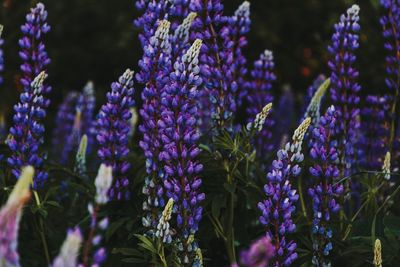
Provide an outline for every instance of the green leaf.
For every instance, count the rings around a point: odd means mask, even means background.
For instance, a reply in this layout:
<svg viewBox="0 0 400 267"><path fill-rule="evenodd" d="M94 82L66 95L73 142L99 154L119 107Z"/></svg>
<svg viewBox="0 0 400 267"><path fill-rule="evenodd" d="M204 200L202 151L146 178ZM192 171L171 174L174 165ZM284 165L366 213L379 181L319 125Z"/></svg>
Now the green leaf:
<svg viewBox="0 0 400 267"><path fill-rule="evenodd" d="M139 243L139 247L140 246L156 255L158 255L157 249L155 248L153 243L152 242L148 237L141 235L134 235L143 243Z"/></svg>
<svg viewBox="0 0 400 267"><path fill-rule="evenodd" d="M125 256L143 256L143 253L136 249L132 248L114 248L112 251L113 254L121 254Z"/></svg>

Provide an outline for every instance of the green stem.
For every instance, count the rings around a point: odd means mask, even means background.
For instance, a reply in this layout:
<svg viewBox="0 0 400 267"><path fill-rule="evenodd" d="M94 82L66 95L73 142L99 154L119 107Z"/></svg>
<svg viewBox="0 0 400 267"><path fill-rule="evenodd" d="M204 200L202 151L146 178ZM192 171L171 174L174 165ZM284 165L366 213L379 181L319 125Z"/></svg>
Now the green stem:
<svg viewBox="0 0 400 267"><path fill-rule="evenodd" d="M45 233L44 223L41 216L39 214L38 218L39 222L39 232L41 240L43 247L46 260L48 266L50 266L51 263L50 256L46 239L44 232ZM41 203L40 198L37 192L38 191L33 190L33 192L36 204L39 209L41 205Z"/></svg>

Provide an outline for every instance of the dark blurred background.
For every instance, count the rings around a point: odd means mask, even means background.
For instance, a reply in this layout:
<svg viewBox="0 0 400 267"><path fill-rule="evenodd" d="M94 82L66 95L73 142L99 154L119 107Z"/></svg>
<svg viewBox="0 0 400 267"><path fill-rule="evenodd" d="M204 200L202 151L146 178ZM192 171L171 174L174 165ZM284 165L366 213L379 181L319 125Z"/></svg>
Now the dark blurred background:
<svg viewBox="0 0 400 267"><path fill-rule="evenodd" d="M379 24L380 9L377 0L344 1L339 0L251 0L251 11L252 27L248 38L249 44L245 51L250 66L262 51L267 48L274 51L278 80L273 89L278 96L281 89L286 84L292 87L299 99L313 79L320 73L328 74L326 65L327 57L326 49L333 31L333 25L351 4L356 3L361 6L361 47L358 54L359 59L357 63L360 68L363 93L376 92L384 89L383 76L384 53L382 47L381 28ZM139 15L134 6L134 0L43 0L49 13L48 20L52 28L45 41L48 53L52 61L49 70L49 83L54 87L51 95L50 120L51 122L58 104L68 90L80 90L89 78L95 82L99 106L103 101L110 84L127 68L137 69L137 62L142 52L137 37L138 33L133 24L133 20ZM18 80L20 60L18 56L18 39L22 36L19 28L25 19L25 15L37 1L19 0L2 0L0 21L5 27L3 37L5 41L5 83L0 90L0 109L6 112L10 119L12 105L17 101L19 91ZM225 14L232 14L242 0L224 0Z"/></svg>

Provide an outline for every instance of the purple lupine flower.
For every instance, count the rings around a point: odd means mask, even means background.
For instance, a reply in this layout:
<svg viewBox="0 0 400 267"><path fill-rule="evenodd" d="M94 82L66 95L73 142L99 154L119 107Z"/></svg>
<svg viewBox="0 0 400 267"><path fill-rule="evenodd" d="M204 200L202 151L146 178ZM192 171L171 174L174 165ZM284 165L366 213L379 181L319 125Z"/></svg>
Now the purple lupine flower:
<svg viewBox="0 0 400 267"><path fill-rule="evenodd" d="M270 237L275 247L275 255L271 262L273 266L290 266L297 257L296 249L297 245L293 240L287 240L286 235L294 232L296 228L292 218L292 214L295 210L295 205L299 197L295 189L292 188L291 181L293 178L298 177L301 171L299 164L303 161L304 157L301 151L302 142L305 134L311 122L311 118L306 118L296 130L292 138L292 142L288 142L284 147L277 152L277 159L272 162L272 169L267 175L267 182L264 187L264 191L266 195L266 199L258 203L258 207L262 213L258 220L266 227L267 236Z"/></svg>
<svg viewBox="0 0 400 267"><path fill-rule="evenodd" d="M340 137L338 150L339 149L341 165L340 169L343 175L350 175L356 154L356 140L360 124L357 118L359 114L359 104L360 98L358 94L361 88L357 81L359 74L358 70L353 66L357 57L353 54L359 46L359 38L358 33L360 29L359 20L359 11L360 9L358 5L354 5L347 10L346 14L341 15L340 20L335 26L335 32L332 37L332 43L328 48L331 58L328 64L331 71L331 100L337 110L338 117L337 122L337 133Z"/></svg>
<svg viewBox="0 0 400 267"><path fill-rule="evenodd" d="M197 145L200 136L197 129L198 108L197 103L199 94L198 89L202 82L199 74L198 57L202 44L202 40L196 40L191 47L182 58L174 63L174 67L175 71L170 74L171 81L167 84L162 101L163 108L160 121L157 123L162 130L163 150L158 157L164 162L164 170L165 174L164 187L168 198L172 198L174 201L173 213L175 217L175 223L174 227L176 232L175 239L178 245L180 259L182 264L186 266L194 260L197 243L193 240L202 216L202 208L200 204L205 198L205 194L199 192L202 181L199 175L203 167L197 159L200 151Z"/></svg>
<svg viewBox="0 0 400 267"><path fill-rule="evenodd" d="M390 104L389 116L388 120L390 125L389 148L389 153L391 150L395 159L399 158L400 154L400 132L398 127L396 130L396 122L399 126L398 119L398 103L400 91L400 70L399 72L400 64L400 2L397 0L381 0L380 2L385 10L385 14L381 17L380 22L383 28L383 36L385 40L384 48L387 50L386 61L386 84L390 91L390 93L385 95L386 101ZM394 168L398 169L400 164L396 160L394 163Z"/></svg>
<svg viewBox="0 0 400 267"><path fill-rule="evenodd" d="M168 11L168 19L171 23L171 28L174 32L176 30L183 18L186 18L189 14L189 8L191 0L170 0L171 4Z"/></svg>
<svg viewBox="0 0 400 267"><path fill-rule="evenodd" d="M201 108L199 109L200 115L200 126L203 131L209 130L209 127L220 129L225 127L227 123L232 117L231 113L233 102L227 103L228 98L226 97L227 89L225 82L219 53L221 50L221 41L218 35L224 22L222 13L223 7L220 0L192 0L190 6L190 10L197 13L197 16L193 23L190 40L201 39L203 42L202 50L199 58L201 75L203 81L203 87L200 91L201 94L200 99Z"/></svg>
<svg viewBox="0 0 400 267"><path fill-rule="evenodd" d="M251 79L247 84L247 89L248 93L247 98L248 106L246 110L247 112L247 121L250 122L267 103L273 103L273 96L271 91L272 83L277 79L273 71L274 69L273 55L271 51L265 50L263 54L261 54L259 59L254 62L254 68L251 72ZM256 136L254 145L259 156L264 156L272 151L273 147L272 139L272 128L274 125L274 120L270 117L265 120L265 124L260 133Z"/></svg>
<svg viewBox="0 0 400 267"><path fill-rule="evenodd" d="M24 88L25 92L29 91L31 88L30 86L34 78L39 75L42 71L45 71L50 62L50 60L45 49L45 46L42 39L45 34L49 32L50 28L46 21L47 19L47 12L44 5L42 3L38 3L35 7L31 9L30 13L26 15L26 23L20 27L24 36L19 41L19 45L21 49L19 53L20 58L25 62L21 65L22 77L20 81ZM45 84L43 91L48 94L51 90L51 87Z"/></svg>
<svg viewBox="0 0 400 267"><path fill-rule="evenodd" d="M65 97L62 102L59 106L56 117L55 122L55 128L53 132L52 147L53 145L53 154L59 157L60 153L58 152L65 147L66 141L72 130L74 122L76 101L79 95L77 92L69 92ZM62 162L65 162L66 159L61 159Z"/></svg>
<svg viewBox="0 0 400 267"><path fill-rule="evenodd" d="M110 195L109 191L112 185L113 175L112 176L113 170L111 166L107 166L103 162L99 168L97 176L95 180L96 192L95 202L95 206L93 207L92 203L89 203L88 208L89 213L91 218L89 234L84 246L83 253L83 264L78 265L84 267L95 266L99 266L105 261L106 257L106 252L105 248L100 245L102 241L104 232L107 228L109 224L109 220L107 216L100 221L98 221L98 214L102 205L105 205L109 200ZM128 75L132 76L133 72Z"/></svg>
<svg viewBox="0 0 400 267"><path fill-rule="evenodd" d="M4 82L3 71L4 73L4 52L2 47L4 44L4 40L5 39L1 38L3 33L4 28L3 25L0 25L0 84L1 86Z"/></svg>
<svg viewBox="0 0 400 267"><path fill-rule="evenodd" d="M313 203L313 223L312 227L313 241L313 256L312 261L315 266L330 266L329 254L332 249L332 229L330 225L331 216L339 211L340 207L337 197L341 196L344 190L342 184L335 184L339 178L340 172L338 167L339 159L337 148L337 142L335 139L336 132L337 114L333 105L331 106L323 117L320 118L319 125L313 128L312 135L312 146L310 150L310 155L313 160L313 163L309 170L314 179L313 186L308 191Z"/></svg>
<svg viewBox="0 0 400 267"><path fill-rule="evenodd" d="M267 267L270 260L274 255L275 253L275 248L271 241L269 237L264 236L256 240L251 244L249 249L241 252L240 257L241 266L246 267Z"/></svg>
<svg viewBox="0 0 400 267"><path fill-rule="evenodd" d="M143 207L145 214L142 220L144 225L149 232L154 232L157 226L159 217L165 204L164 193L162 185L162 181L165 177L161 166L159 162L159 155L162 145L159 130L158 122L161 116L161 99L165 84L169 79L169 73L171 68L170 53L170 48L168 35L170 24L168 21L161 21L155 34L146 48L142 59L139 63L141 70L136 76L137 80L145 85L141 95L143 101L143 105L139 112L142 117L142 123L139 127L140 132L143 134L143 138L140 142L140 147L143 149L146 160L146 171L148 175L145 180L145 184L143 188L143 192L147 197L143 203Z"/></svg>
<svg viewBox="0 0 400 267"><path fill-rule="evenodd" d="M68 230L67 236L61 248L59 255L55 258L51 267L77 267L77 260L79 253L80 248L82 241L82 235L80 230L77 226L77 228Z"/></svg>
<svg viewBox="0 0 400 267"><path fill-rule="evenodd" d="M126 175L131 165L124 158L129 154L128 141L128 137L130 125L130 120L131 116L130 109L134 104L133 95L134 95L133 80L133 71L127 69L117 82L112 83L111 87L111 91L107 93L107 103L103 105L97 119L97 124L99 128L97 139L99 145L98 154L102 163L112 167L115 181L113 187L109 190L110 197L120 200L124 198L129 200L129 193L128 189L129 181Z"/></svg>
<svg viewBox="0 0 400 267"><path fill-rule="evenodd" d="M365 105L361 110L361 125L362 135L359 141L360 150L359 157L359 162L360 166L368 170L380 171L384 158L387 151L387 145L389 141L390 133L390 123L388 119L390 101L384 97L373 95L368 95L365 100Z"/></svg>
<svg viewBox="0 0 400 267"><path fill-rule="evenodd" d="M226 26L223 27L220 34L223 40L223 49L220 54L220 57L223 63L223 71L226 82L229 89L229 94L233 96L236 105L240 106L243 98L246 94L245 81L245 77L247 73L246 63L246 59L241 51L247 44L246 34L250 31L250 26L251 22L250 17L250 2L244 1L235 12L233 16L229 17L225 17ZM235 112L236 108L231 112Z"/></svg>
<svg viewBox="0 0 400 267"><path fill-rule="evenodd" d="M20 174L20 169L24 166L30 165L34 166L37 171L33 181L33 188L41 188L47 179L48 175L42 168L44 157L39 150L40 146L44 141L43 135L45 130L42 122L46 116L46 108L49 104L50 101L46 98L47 91L45 91L43 83L47 76L45 72L41 72L34 80L31 84L31 89L28 90L20 95L20 102L14 106L15 115L13 117L14 124L10 129L11 138L7 142L12 154L8 159L8 163L12 170L13 175L18 178Z"/></svg>
<svg viewBox="0 0 400 267"><path fill-rule="evenodd" d="M29 166L22 169L21 176L18 181L4 206L0 210L0 260L1 266L13 266L20 267L19 259L19 255L17 250L18 246L18 236L19 224L22 214L22 207L29 201L31 193L30 192L30 188L35 170L30 166Z"/></svg>

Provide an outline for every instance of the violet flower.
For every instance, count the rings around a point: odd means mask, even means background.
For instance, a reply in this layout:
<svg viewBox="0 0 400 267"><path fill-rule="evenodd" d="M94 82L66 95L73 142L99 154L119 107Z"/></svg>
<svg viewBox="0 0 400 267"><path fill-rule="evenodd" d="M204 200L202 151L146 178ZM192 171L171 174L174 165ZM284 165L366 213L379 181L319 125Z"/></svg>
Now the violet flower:
<svg viewBox="0 0 400 267"><path fill-rule="evenodd" d="M232 117L232 111L235 104L232 98L226 96L228 87L225 83L219 52L220 53L222 45L219 35L224 20L222 15L223 7L220 0L192 0L190 6L190 10L197 13L197 16L193 23L190 40L201 39L203 42L202 50L199 59L200 72L203 80L203 87L200 91L200 107L199 112L200 124L202 131L208 131L210 127L216 130L224 128L229 125L229 121Z"/></svg>
<svg viewBox="0 0 400 267"><path fill-rule="evenodd" d="M220 34L223 41L222 50L220 54L221 61L223 62L222 67L227 86L228 86L228 95L233 98L233 102L236 104L235 109L232 110L233 114L236 111L237 107L241 105L243 97L246 95L245 79L247 72L246 63L246 59L243 54L242 50L247 44L246 34L250 31L250 26L251 22L250 17L250 2L244 1L235 12L233 16L229 17L224 17L226 26L222 27Z"/></svg>
<svg viewBox="0 0 400 267"><path fill-rule="evenodd" d="M338 149L340 154L341 167L340 167L342 174L346 176L351 174L356 154L355 150L356 146L357 136L360 126L357 116L359 115L359 104L360 98L358 94L361 88L357 82L359 75L359 71L353 66L357 57L353 54L359 46L359 38L358 33L360 29L359 20L359 11L360 9L358 5L354 5L347 10L346 14L341 15L340 20L335 26L335 32L332 38L332 43L328 48L331 58L328 64L331 71L331 100L337 110L338 117L337 122L337 133L341 138Z"/></svg>
<svg viewBox="0 0 400 267"><path fill-rule="evenodd" d="M311 118L306 118L296 130L292 138L292 142L288 142L284 147L277 152L277 159L272 162L272 169L267 175L267 182L264 188L266 199L258 203L258 208L261 210L262 214L259 218L260 223L266 227L267 236L270 237L275 247L276 254L271 260L272 266L290 266L297 257L296 249L297 245L293 240L287 240L286 235L294 232L296 228L292 218L292 214L295 210L296 203L299 197L295 189L292 189L291 180L299 175L301 171L299 164L303 161L304 157L301 151L302 142L305 134L311 122Z"/></svg>
<svg viewBox="0 0 400 267"><path fill-rule="evenodd" d="M45 46L42 39L45 34L49 32L50 28L46 21L47 19L47 12L44 5L42 3L38 3L35 7L31 9L30 13L26 15L26 23L20 27L24 36L19 41L19 45L21 49L19 53L20 58L25 62L21 65L22 77L20 81L24 88L24 92L28 92L31 88L31 84L33 80L40 72L45 71L50 62L50 60L45 49ZM45 85L43 91L48 94L51 90L50 86Z"/></svg>
<svg viewBox="0 0 400 267"><path fill-rule="evenodd" d="M331 216L339 211L340 207L338 199L342 194L344 190L342 184L336 184L340 174L338 166L339 161L339 157L337 149L337 142L335 139L335 134L337 119L337 114L333 105L331 106L323 117L320 118L319 126L315 127L312 132L312 146L310 151L310 155L313 160L313 163L309 170L314 179L314 184L308 191L313 203L313 223L312 227L313 241L313 256L312 261L315 266L330 266L330 261L328 257L332 248L332 229L330 225Z"/></svg>
<svg viewBox="0 0 400 267"><path fill-rule="evenodd" d="M19 224L22 214L23 206L29 201L31 193L30 192L30 187L32 183L32 179L34 174L34 169L30 166L22 168L21 176L16 184L5 205L0 210L0 262L1 266L12 266L19 267L20 265L19 261L18 246L18 236Z"/></svg>
<svg viewBox="0 0 400 267"><path fill-rule="evenodd" d="M163 143L163 149L158 158L163 161L165 174L164 185L167 197L174 199L174 205L173 212L176 222L174 226L176 232L175 236L179 252L179 256L183 265L187 265L194 261L197 244L194 240L194 236L198 229L198 225L202 216L202 208L200 204L205 198L205 194L199 192L202 181L199 175L203 167L198 161L198 157L200 150L197 145L200 136L197 129L198 108L197 103L199 95L198 89L202 82L199 76L198 56L202 45L202 40L196 40L191 47L181 59L175 62L174 67L175 71L170 74L171 81L166 86L162 101L163 110L158 125L162 130L161 138Z"/></svg>
<svg viewBox="0 0 400 267"><path fill-rule="evenodd" d="M271 241L269 237L264 236L256 240L251 244L249 249L241 252L240 257L241 266L246 267L264 267L268 266L270 259L274 256L275 252L275 248Z"/></svg>
<svg viewBox="0 0 400 267"><path fill-rule="evenodd" d="M112 167L115 182L109 193L111 198L120 199L130 199L128 188L129 182L127 175L130 165L124 158L128 155L129 151L128 144L128 137L130 125L130 120L131 116L130 109L134 104L133 95L134 95L133 80L133 71L127 69L117 82L112 83L111 87L111 91L107 93L107 103L103 105L97 119L97 125L99 129L97 136L97 140L99 145L98 154L102 163Z"/></svg>
<svg viewBox="0 0 400 267"><path fill-rule="evenodd" d="M247 99L248 105L247 110L247 121L250 122L267 103L273 103L273 96L271 91L272 83L277 79L273 71L274 69L273 55L271 51L265 50L258 60L254 62L254 68L251 72L251 80L247 83L248 91ZM254 141L258 156L264 156L273 150L272 135L272 128L274 125L274 121L271 116L266 119L261 131L256 137Z"/></svg>
<svg viewBox="0 0 400 267"><path fill-rule="evenodd" d="M31 85L31 88L20 95L20 102L14 106L15 115L13 117L14 124L10 129L11 138L8 139L7 143L12 153L7 161L12 170L13 175L17 178L20 176L20 169L24 166L30 165L34 166L37 171L33 181L33 189L41 188L47 179L48 175L42 168L44 157L39 150L40 146L44 141L43 136L45 128L42 122L46 116L46 112L45 108L49 105L49 101L46 97L46 93L43 83L47 75L42 71L34 80Z"/></svg>
<svg viewBox="0 0 400 267"><path fill-rule="evenodd" d="M365 100L365 105L361 110L361 128L362 134L359 141L360 151L358 158L360 166L368 170L375 171L379 171L382 165L386 153L390 135L390 123L388 119L390 101L384 97L373 95L368 95Z"/></svg>
<svg viewBox="0 0 400 267"><path fill-rule="evenodd" d="M165 85L169 80L168 76L171 68L170 56L169 31L170 23L167 21L161 21L159 26L155 34L151 39L149 45L145 47L145 52L142 59L139 63L141 70L136 76L137 80L145 85L141 95L143 103L140 113L142 117L142 123L139 127L139 131L144 135L139 144L143 150L146 160L146 171L148 175L145 179L145 184L143 188L143 192L146 196L143 206L145 214L142 220L143 224L147 229L147 233L154 233L160 216L165 203L165 193L162 186L162 182L165 177L159 159L159 154L162 148L162 144L158 122L161 117L161 99Z"/></svg>
<svg viewBox="0 0 400 267"><path fill-rule="evenodd" d="M393 152L396 159L399 155L400 156L398 152L400 135L399 131L396 128L396 123L398 126L398 104L400 89L400 70L399 72L400 64L400 2L397 0L381 0L380 2L385 10L385 14L381 17L380 22L383 28L383 36L385 40L384 47L387 52L385 59L386 61L386 77L385 82L390 91L390 94L386 94L385 98L390 106L389 116L386 120L390 123L389 152ZM396 170L399 166L395 166ZM397 161L395 165L398 165Z"/></svg>

